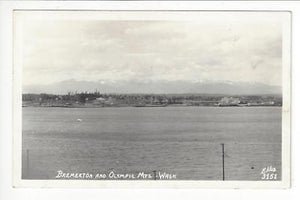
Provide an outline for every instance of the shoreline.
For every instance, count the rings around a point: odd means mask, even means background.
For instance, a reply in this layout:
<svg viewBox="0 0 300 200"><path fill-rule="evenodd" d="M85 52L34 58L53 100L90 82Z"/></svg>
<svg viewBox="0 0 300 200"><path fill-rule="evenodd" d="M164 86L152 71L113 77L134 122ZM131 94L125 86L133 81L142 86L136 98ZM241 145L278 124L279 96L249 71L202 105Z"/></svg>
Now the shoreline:
<svg viewBox="0 0 300 200"><path fill-rule="evenodd" d="M26 107L30 108L34 107L35 108L100 108L98 109L103 108L156 108L173 107L209 107L224 108L229 107L233 108L234 107L239 108L256 107L283 107L279 105L260 105L242 106L197 106L193 105L189 106L185 105L176 105L158 106L129 106L131 105L125 106L90 106L84 105L86 106L22 106L22 108L26 108Z"/></svg>

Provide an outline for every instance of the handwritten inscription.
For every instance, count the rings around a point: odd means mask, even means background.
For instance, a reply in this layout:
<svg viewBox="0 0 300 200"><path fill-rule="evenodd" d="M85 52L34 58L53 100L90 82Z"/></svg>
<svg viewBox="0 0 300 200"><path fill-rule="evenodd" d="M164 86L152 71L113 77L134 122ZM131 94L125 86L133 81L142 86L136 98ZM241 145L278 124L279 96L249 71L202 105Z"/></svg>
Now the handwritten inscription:
<svg viewBox="0 0 300 200"><path fill-rule="evenodd" d="M277 172L276 168L271 166L266 166L268 167L263 168L261 172L261 176L262 174L261 179L264 180L277 180Z"/></svg>
<svg viewBox="0 0 300 200"><path fill-rule="evenodd" d="M156 171L151 173L142 172L132 173L118 173L114 171L110 171L105 173L90 173L86 172L82 173L64 172L62 170L58 170L56 175L55 178L58 179L84 179L82 180L89 179L95 180L106 179L111 179L122 180L120 179L128 180L132 179L136 180L140 179L155 180L169 180L176 179L178 175L174 174L165 172Z"/></svg>
<svg viewBox="0 0 300 200"><path fill-rule="evenodd" d="M89 173L65 173L61 170L60 170L56 172L58 173L57 174L55 178L58 179L91 179L93 178L93 174Z"/></svg>

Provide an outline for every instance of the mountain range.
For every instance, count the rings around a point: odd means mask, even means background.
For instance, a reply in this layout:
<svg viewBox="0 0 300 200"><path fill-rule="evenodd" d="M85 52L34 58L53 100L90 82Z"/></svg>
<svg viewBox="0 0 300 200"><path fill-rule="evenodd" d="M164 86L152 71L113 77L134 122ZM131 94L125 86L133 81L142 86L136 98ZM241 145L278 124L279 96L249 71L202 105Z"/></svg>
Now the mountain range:
<svg viewBox="0 0 300 200"><path fill-rule="evenodd" d="M220 82L212 81L199 82L181 81L138 81L140 80L120 81L115 82L113 81L79 81L72 79L67 80L47 85L23 85L23 93L38 93L61 94L66 94L69 92L93 92L97 91L101 93L139 93L162 94L184 94L188 93L207 94L217 94L240 95L270 94L281 94L281 86L274 86L261 83L238 82L224 81L218 81Z"/></svg>

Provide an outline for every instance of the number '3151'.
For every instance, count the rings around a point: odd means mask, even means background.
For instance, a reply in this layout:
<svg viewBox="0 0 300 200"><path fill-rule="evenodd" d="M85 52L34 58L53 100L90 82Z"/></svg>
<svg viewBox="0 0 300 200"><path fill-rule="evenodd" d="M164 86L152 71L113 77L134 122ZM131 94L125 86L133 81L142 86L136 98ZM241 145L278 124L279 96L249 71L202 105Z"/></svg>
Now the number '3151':
<svg viewBox="0 0 300 200"><path fill-rule="evenodd" d="M265 173L267 174L263 174L261 178L263 180L276 180L277 178L277 173Z"/></svg>

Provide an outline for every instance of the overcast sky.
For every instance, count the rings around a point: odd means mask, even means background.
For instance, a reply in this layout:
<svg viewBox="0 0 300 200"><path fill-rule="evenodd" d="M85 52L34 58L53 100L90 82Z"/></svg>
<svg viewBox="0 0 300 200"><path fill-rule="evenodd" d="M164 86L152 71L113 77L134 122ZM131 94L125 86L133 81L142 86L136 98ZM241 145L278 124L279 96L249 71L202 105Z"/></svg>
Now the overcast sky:
<svg viewBox="0 0 300 200"><path fill-rule="evenodd" d="M215 81L252 82L281 86L281 24L275 21L266 23L266 21L248 18L244 21L234 19L223 21L221 16L212 23L208 18L196 21L151 21L131 20L126 21L94 20L34 20L24 24L23 47L24 51L23 58L23 85L49 84L71 79L82 81L116 82L120 80L151 81L161 80L168 81L175 81L179 80L195 82Z"/></svg>

